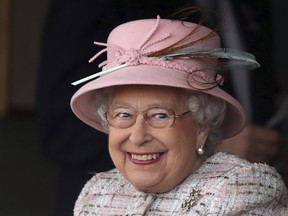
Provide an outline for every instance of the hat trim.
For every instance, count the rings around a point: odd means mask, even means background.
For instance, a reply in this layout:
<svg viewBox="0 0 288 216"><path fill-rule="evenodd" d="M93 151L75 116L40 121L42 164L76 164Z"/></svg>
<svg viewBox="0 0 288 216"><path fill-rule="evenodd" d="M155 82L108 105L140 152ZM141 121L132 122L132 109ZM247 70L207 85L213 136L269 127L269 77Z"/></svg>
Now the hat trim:
<svg viewBox="0 0 288 216"><path fill-rule="evenodd" d="M225 48L203 49L197 49L193 48L195 49L189 50L185 49L169 54L157 57L149 57L141 54L135 55L134 53L138 50L129 50L122 55L121 58L126 60L124 61L127 63L123 63L114 67L106 69L91 75L83 78L72 83L71 84L75 86L77 85L96 78L100 76L117 70L126 67L130 65L134 65L144 64L148 65L161 66L176 69L187 72L193 72L196 68L190 68L184 65L183 65L170 61L176 58L186 59L197 58L201 58L205 59L209 58L213 58L229 60L231 63L231 60L235 60L239 61L238 65L251 67L249 68L252 69L259 67L261 65L256 61L255 56L249 53L237 50L229 49ZM224 66L229 67L229 64Z"/></svg>

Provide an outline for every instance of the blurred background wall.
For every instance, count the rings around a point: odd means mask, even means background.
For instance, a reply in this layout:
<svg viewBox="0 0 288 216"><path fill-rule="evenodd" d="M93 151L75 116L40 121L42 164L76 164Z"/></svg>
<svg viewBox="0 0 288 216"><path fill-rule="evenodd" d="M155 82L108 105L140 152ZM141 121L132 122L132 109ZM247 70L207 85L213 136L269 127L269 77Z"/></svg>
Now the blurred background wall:
<svg viewBox="0 0 288 216"><path fill-rule="evenodd" d="M9 108L17 110L34 110L35 106L36 78L36 73L38 65L40 40L41 32L44 20L48 6L49 0L24 0L11 0L12 13L11 22L11 71L8 78L10 83L8 92L9 94Z"/></svg>
<svg viewBox="0 0 288 216"><path fill-rule="evenodd" d="M55 185L55 170L53 164L44 158L38 142L36 121L35 120L36 76L38 65L42 27L49 3L49 0L0 0L0 91L0 215L11 216L49 216L54 215Z"/></svg>
<svg viewBox="0 0 288 216"><path fill-rule="evenodd" d="M13 110L35 110L36 74L38 65L41 33L44 19L48 8L49 0L11 0L12 5L11 6L12 10L11 25L11 71L8 78L10 83L8 92L9 94L9 107Z"/></svg>

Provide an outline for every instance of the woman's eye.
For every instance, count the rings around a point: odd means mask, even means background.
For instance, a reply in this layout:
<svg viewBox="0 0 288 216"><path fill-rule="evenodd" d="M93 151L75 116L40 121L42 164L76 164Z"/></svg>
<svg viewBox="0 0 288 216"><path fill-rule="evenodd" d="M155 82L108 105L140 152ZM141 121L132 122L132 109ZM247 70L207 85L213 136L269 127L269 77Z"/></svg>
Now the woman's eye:
<svg viewBox="0 0 288 216"><path fill-rule="evenodd" d="M120 112L116 114L115 117L115 118L119 118L124 119L132 118L132 115L130 113L124 112Z"/></svg>
<svg viewBox="0 0 288 216"><path fill-rule="evenodd" d="M151 119L158 120L165 120L169 118L169 115L166 113L155 113L151 116L150 117Z"/></svg>

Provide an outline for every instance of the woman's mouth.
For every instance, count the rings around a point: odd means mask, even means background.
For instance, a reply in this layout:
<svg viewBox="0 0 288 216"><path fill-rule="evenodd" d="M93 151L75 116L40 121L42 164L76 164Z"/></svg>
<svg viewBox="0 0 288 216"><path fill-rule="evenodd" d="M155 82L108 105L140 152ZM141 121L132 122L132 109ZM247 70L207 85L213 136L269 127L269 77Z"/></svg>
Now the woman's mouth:
<svg viewBox="0 0 288 216"><path fill-rule="evenodd" d="M134 163L139 164L143 164L147 165L148 164L155 163L160 160L160 158L163 153L140 153L142 154L136 153L128 153L130 160Z"/></svg>

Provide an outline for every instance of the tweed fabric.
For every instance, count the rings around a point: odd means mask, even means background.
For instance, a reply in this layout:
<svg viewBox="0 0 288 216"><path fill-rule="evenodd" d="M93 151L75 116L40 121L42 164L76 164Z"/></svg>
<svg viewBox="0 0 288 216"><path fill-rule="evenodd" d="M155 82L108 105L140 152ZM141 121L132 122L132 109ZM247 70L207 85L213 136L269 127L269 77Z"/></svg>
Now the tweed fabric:
<svg viewBox="0 0 288 216"><path fill-rule="evenodd" d="M237 215L288 215L287 198L287 189L278 173L273 168L263 164L253 164L236 156L222 153L217 153L211 157L195 172L189 176L179 185L170 191L162 194L145 193L137 191L116 169L106 172L97 174L86 184L78 198L74 211L74 216L107 215L124 215L128 216L153 215L210 215L220 216Z"/></svg>

